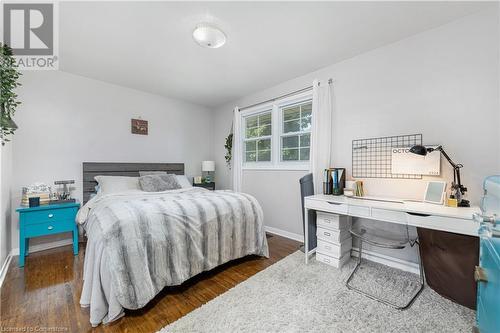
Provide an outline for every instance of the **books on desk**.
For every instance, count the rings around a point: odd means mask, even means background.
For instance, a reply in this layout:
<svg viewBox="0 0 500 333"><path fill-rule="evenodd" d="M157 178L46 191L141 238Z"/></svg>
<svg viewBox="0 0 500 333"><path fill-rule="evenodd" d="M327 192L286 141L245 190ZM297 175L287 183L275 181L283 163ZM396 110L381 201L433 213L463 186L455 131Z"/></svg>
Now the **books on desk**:
<svg viewBox="0 0 500 333"><path fill-rule="evenodd" d="M317 239L316 260L338 268L341 268L350 258L350 251L352 247L352 240L349 229L350 229L350 219L346 216L321 212L317 212Z"/></svg>

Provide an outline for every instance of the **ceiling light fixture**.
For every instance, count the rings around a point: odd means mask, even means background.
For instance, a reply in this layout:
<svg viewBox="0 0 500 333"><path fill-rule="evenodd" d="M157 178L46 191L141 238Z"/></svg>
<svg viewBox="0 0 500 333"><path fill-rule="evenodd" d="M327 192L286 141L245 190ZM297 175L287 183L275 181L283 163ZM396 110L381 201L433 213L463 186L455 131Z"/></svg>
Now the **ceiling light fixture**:
<svg viewBox="0 0 500 333"><path fill-rule="evenodd" d="M224 45L226 41L226 36L223 31L216 27L207 23L203 23L198 25L193 32L193 37L196 42L201 46L209 48L218 48Z"/></svg>

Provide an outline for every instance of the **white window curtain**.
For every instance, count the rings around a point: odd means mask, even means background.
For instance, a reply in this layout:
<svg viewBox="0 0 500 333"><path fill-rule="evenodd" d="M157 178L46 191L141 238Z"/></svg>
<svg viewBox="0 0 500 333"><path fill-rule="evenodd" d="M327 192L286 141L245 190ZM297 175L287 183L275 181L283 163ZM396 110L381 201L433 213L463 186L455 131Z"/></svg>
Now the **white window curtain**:
<svg viewBox="0 0 500 333"><path fill-rule="evenodd" d="M242 136L241 127L241 119L239 109L238 107L235 107L233 114L233 129L232 162L232 180L233 190L236 192L241 192L242 180L242 147L241 134Z"/></svg>
<svg viewBox="0 0 500 333"><path fill-rule="evenodd" d="M312 115L310 157L310 170L313 174L313 178L315 194L321 194L323 191L323 180L324 170L332 165L332 141L333 137L332 132L333 113L332 90L333 85L329 82L321 82L314 79L313 86Z"/></svg>

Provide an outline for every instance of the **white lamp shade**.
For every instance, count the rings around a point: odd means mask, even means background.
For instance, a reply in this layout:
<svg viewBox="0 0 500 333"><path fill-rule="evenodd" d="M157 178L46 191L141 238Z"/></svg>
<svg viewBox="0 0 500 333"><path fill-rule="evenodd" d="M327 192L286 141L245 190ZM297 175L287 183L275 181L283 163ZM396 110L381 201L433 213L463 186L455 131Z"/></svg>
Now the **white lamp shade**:
<svg viewBox="0 0 500 333"><path fill-rule="evenodd" d="M206 172L210 172L215 171L215 162L213 161L203 161L202 164L202 171Z"/></svg>

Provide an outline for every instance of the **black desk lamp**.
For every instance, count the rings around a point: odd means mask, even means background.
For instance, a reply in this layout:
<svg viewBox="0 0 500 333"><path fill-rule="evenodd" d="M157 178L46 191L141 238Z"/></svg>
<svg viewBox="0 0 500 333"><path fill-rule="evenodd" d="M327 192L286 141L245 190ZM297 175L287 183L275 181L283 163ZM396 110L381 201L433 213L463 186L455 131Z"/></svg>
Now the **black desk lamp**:
<svg viewBox="0 0 500 333"><path fill-rule="evenodd" d="M452 189L454 192L452 194L457 201L459 207L469 207L470 205L468 200L463 199L464 194L467 190L467 188L461 184L460 169L464 165L454 163L441 146L434 148L427 147L420 145L416 145L410 148L410 152L419 155L424 156L431 152L436 150L440 151L454 169L454 179L452 185Z"/></svg>

